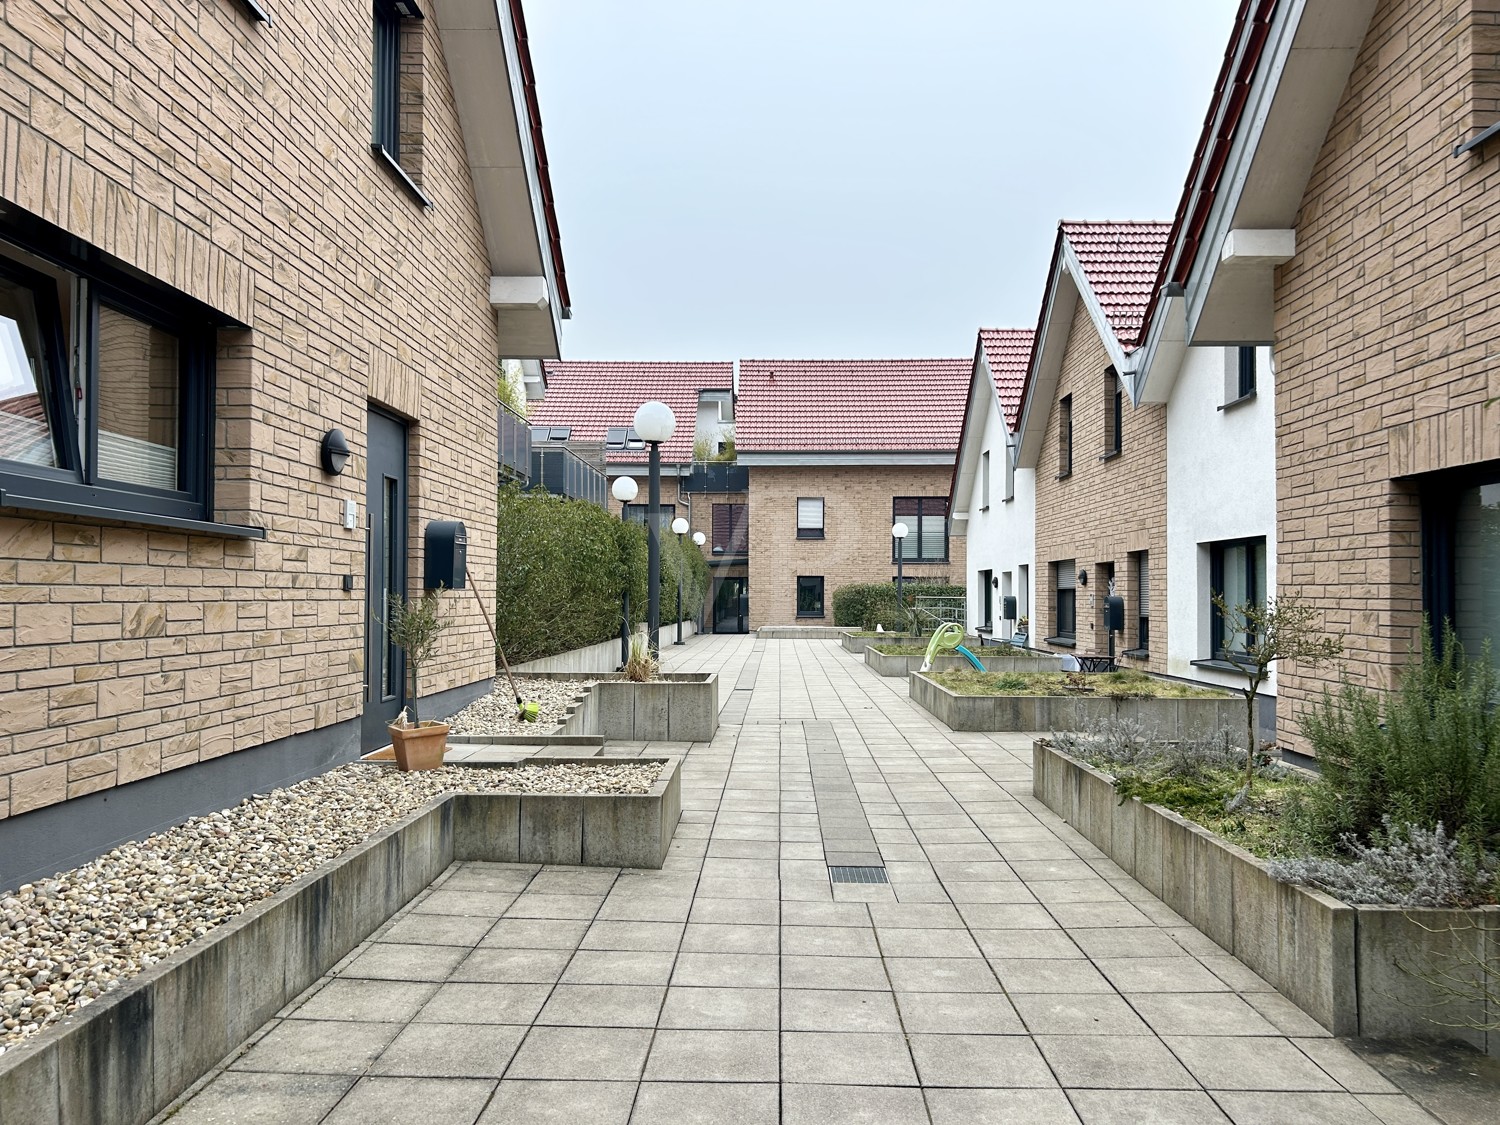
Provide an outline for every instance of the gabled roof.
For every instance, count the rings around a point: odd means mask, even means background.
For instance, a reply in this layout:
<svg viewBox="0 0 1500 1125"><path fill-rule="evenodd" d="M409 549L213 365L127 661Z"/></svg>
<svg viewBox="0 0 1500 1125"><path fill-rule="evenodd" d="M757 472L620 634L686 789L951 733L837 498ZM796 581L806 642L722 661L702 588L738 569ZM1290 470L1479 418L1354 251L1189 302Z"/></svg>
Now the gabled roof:
<svg viewBox="0 0 1500 1125"><path fill-rule="evenodd" d="M1059 225L1020 407L1018 466L1034 468L1040 445L1040 433L1050 410L1076 310L1081 307L1087 312L1110 360L1128 392L1132 389L1126 374L1170 232L1168 223L1131 221L1087 222L1063 220Z"/></svg>
<svg viewBox="0 0 1500 1125"><path fill-rule="evenodd" d="M1077 260L1111 329L1127 354L1138 344L1144 322L1144 314L1151 301L1171 227L1164 222L1089 222L1064 220L1061 225L1063 235Z"/></svg>
<svg viewBox="0 0 1500 1125"><path fill-rule="evenodd" d="M695 436L699 392L703 390L732 390L734 383L733 362L545 361L546 393L542 400L532 403L527 418L532 425L572 426L572 440L603 441L610 427L630 427L637 407L653 399L666 403L678 420L672 437L660 447L664 463L690 463ZM608 452L607 462L641 462L648 456L642 451Z"/></svg>
<svg viewBox="0 0 1500 1125"><path fill-rule="evenodd" d="M973 365L970 358L937 359L821 360L742 359L736 417L737 454L869 452L951 453L958 447L964 402Z"/></svg>
<svg viewBox="0 0 1500 1125"><path fill-rule="evenodd" d="M1034 333L1032 329L999 329L981 328L973 362L969 390L962 417L959 449L955 457L953 475L950 481L950 510L956 514L966 510L967 498L979 469L979 457L973 446L984 441L983 423L991 416L976 401L982 393L993 389L1006 431L1014 432L1018 423L1026 373L1030 362ZM1001 456L1009 456L1008 446Z"/></svg>
<svg viewBox="0 0 1500 1125"><path fill-rule="evenodd" d="M1027 368L1030 362L1034 333L1033 329L1006 329L980 328L979 341L1008 428L1014 430L1018 421Z"/></svg>

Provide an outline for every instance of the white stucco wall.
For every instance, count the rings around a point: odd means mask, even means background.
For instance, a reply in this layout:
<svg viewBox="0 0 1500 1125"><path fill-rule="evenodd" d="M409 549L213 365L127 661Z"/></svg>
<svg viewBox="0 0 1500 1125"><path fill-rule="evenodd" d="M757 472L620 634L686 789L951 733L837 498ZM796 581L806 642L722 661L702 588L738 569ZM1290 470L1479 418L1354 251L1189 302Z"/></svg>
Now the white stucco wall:
<svg viewBox="0 0 1500 1125"><path fill-rule="evenodd" d="M1210 655L1210 543L1263 536L1266 540L1266 595L1276 595L1274 376L1271 348L1258 348L1256 397L1220 410L1234 394L1226 392L1226 379L1233 379L1239 361L1236 348L1190 347L1167 406L1168 674L1212 684L1240 687L1242 676L1193 666L1191 662ZM1274 676L1262 693L1275 695Z"/></svg>
<svg viewBox="0 0 1500 1125"><path fill-rule="evenodd" d="M994 636L1009 636L1009 628L1002 620L1002 596L1008 592L1024 599L1018 602L1018 616L1033 616L1035 594L1034 555L1035 508L1035 470L1017 470L1013 498L1006 501L1005 474L1008 435L996 396L990 393L980 440L974 445L976 455L990 452L990 504L986 511L982 505L982 486L978 480L968 506L967 580L969 632L983 624L984 598L978 573L989 569L1002 585L992 591ZM1023 598L1020 583L1021 567L1028 568Z"/></svg>

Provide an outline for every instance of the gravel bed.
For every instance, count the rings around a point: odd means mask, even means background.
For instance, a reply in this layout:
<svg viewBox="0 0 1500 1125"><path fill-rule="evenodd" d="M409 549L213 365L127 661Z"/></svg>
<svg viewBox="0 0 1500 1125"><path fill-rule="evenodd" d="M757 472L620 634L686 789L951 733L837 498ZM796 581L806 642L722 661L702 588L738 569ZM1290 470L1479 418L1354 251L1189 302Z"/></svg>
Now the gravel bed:
<svg viewBox="0 0 1500 1125"><path fill-rule="evenodd" d="M123 844L92 863L0 895L0 1052L118 987L124 981L446 792L645 793L663 769L660 761L635 762L558 764L486 768L449 766L439 770L405 774L381 766L350 764L284 789L248 798L237 806L198 817L142 841Z"/></svg>
<svg viewBox="0 0 1500 1125"><path fill-rule="evenodd" d="M598 682L593 679L557 680L516 677L516 686L524 700L540 703L540 714L536 722L524 723L517 718L515 698L508 681L501 677L494 692L475 701L447 720L451 727L451 733L469 735L552 734L564 719L568 705L587 688Z"/></svg>

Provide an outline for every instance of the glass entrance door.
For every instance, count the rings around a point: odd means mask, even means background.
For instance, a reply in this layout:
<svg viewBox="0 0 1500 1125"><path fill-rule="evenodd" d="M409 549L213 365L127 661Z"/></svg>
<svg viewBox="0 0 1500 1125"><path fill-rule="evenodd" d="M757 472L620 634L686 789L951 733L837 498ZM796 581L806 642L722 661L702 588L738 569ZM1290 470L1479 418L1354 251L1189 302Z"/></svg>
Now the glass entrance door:
<svg viewBox="0 0 1500 1125"><path fill-rule="evenodd" d="M714 633L746 633L748 629L748 597L747 578L719 578L715 593L713 627Z"/></svg>

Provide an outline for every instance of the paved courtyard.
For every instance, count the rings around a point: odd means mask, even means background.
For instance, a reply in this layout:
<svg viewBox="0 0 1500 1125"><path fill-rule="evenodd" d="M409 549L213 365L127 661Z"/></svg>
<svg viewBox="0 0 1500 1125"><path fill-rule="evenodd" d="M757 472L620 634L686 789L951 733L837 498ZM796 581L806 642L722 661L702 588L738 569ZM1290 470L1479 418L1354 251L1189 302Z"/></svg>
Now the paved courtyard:
<svg viewBox="0 0 1500 1125"><path fill-rule="evenodd" d="M684 746L683 818L662 871L458 864L264 1029L170 1117L174 1125L214 1122L349 1123L419 1120L425 1125L527 1123L930 1123L1024 1122L1396 1125L1434 1120L1294 1006L1196 931L1030 796L1030 735L952 734L907 701L904 681L879 679L834 642L708 636L663 653L670 668L719 670L723 725L713 743ZM830 884L828 865L884 866L890 884Z"/></svg>

